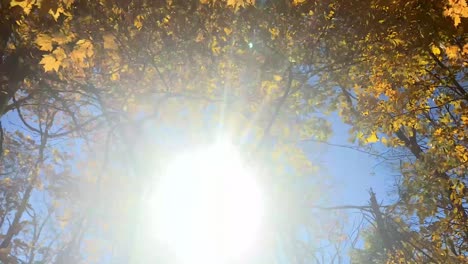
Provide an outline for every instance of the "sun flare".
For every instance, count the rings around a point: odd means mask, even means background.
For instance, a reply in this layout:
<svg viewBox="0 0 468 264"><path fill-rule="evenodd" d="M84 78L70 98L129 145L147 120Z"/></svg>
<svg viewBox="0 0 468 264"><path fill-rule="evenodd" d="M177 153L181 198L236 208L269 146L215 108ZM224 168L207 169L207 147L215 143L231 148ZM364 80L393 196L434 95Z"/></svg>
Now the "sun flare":
<svg viewBox="0 0 468 264"><path fill-rule="evenodd" d="M224 263L236 261L251 254L258 239L264 213L263 197L253 171L249 170L234 147L228 144L217 144L206 148L195 150L181 154L170 164L165 174L160 181L156 190L156 198L153 205L155 237L159 242L167 245L181 263Z"/></svg>

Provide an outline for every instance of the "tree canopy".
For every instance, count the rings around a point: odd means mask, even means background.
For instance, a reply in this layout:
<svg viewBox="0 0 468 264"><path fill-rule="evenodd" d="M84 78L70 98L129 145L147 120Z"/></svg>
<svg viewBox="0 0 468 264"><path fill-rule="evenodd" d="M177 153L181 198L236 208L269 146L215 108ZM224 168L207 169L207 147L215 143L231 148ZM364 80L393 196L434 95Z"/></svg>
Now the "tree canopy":
<svg viewBox="0 0 468 264"><path fill-rule="evenodd" d="M308 141L326 143L332 132L328 114L338 113L342 121L350 126L350 142L365 150L375 144L395 151L398 155L387 155L399 172L398 201L382 210L382 221L367 229L369 247L352 252L351 259L361 263L459 263L468 260L468 149L467 28L468 6L465 0L368 0L294 1L272 0L166 0L103 0L95 1L73 0L1 0L0 5L0 227L0 261L6 263L91 263L113 258L118 261L139 263L135 255L143 254L135 243L136 213L147 185L176 152L166 134L180 134L194 145L209 142L221 131L227 131L249 160L255 160L271 193L273 234L268 241L297 239L297 230L304 227L318 229L314 239L340 241L342 235L313 212L310 205L324 199L316 190L327 182L319 173L321 165L311 160L303 144ZM298 247L284 253L293 262L318 261L312 247ZM299 192L292 185L305 183L308 176L316 183Z"/></svg>

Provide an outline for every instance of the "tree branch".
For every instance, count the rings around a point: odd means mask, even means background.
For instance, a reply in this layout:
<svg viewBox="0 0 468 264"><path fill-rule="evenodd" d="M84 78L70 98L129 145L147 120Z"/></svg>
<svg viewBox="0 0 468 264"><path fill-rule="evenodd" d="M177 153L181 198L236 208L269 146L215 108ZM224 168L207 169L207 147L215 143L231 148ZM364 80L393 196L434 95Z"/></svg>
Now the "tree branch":
<svg viewBox="0 0 468 264"><path fill-rule="evenodd" d="M288 68L288 82L285 90L282 96L278 102L275 109L273 114L270 119L264 131L264 133L257 147L257 149L261 148L265 141L269 135L271 128L275 121L279 113L281 108L284 104L286 100L290 93L292 84L293 77L292 70L292 66L291 64Z"/></svg>

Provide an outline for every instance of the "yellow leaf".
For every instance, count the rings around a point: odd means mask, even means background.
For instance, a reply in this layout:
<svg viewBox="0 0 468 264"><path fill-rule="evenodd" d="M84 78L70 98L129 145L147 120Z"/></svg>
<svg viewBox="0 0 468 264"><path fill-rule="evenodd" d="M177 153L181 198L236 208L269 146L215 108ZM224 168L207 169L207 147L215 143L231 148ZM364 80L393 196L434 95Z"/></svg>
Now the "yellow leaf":
<svg viewBox="0 0 468 264"><path fill-rule="evenodd" d="M50 36L43 34L38 34L38 36L36 38L35 42L39 47L40 50L45 51L52 51L53 48L52 43L52 39Z"/></svg>
<svg viewBox="0 0 468 264"><path fill-rule="evenodd" d="M468 125L468 115L462 115L461 118L462 124L464 125Z"/></svg>
<svg viewBox="0 0 468 264"><path fill-rule="evenodd" d="M382 143L386 146L388 146L388 142L387 138L383 137L381 140Z"/></svg>
<svg viewBox="0 0 468 264"><path fill-rule="evenodd" d="M28 4L28 1L20 1L12 0L10 3L10 7L20 6L20 7L24 9Z"/></svg>
<svg viewBox="0 0 468 264"><path fill-rule="evenodd" d="M12 184L12 182L11 178L7 177L8 178L4 178L1 182L2 182L2 185L6 185L7 186Z"/></svg>
<svg viewBox="0 0 468 264"><path fill-rule="evenodd" d="M64 50L60 47L59 47L53 51L53 53L57 61L60 63L67 57Z"/></svg>
<svg viewBox="0 0 468 264"><path fill-rule="evenodd" d="M450 59L457 59L458 57L458 50L459 50L458 46L454 45L450 45L452 46L447 47L445 51L446 51L447 57Z"/></svg>
<svg viewBox="0 0 468 264"><path fill-rule="evenodd" d="M225 34L229 36L231 34L232 30L233 29L228 28L224 28L224 32L227 33Z"/></svg>
<svg viewBox="0 0 468 264"><path fill-rule="evenodd" d="M143 25L143 17L142 15L138 15L135 19L134 21L134 25L138 30L142 30L141 29Z"/></svg>
<svg viewBox="0 0 468 264"><path fill-rule="evenodd" d="M364 140L364 136L363 132L359 131L356 133L356 138L358 141L362 141ZM353 138L352 140L354 140Z"/></svg>
<svg viewBox="0 0 468 264"><path fill-rule="evenodd" d="M273 77L275 81L281 81L282 80L282 76L278 75L274 75Z"/></svg>
<svg viewBox="0 0 468 264"><path fill-rule="evenodd" d="M465 189L465 187L464 183L461 182L460 181L456 187L457 192L461 194L463 194Z"/></svg>
<svg viewBox="0 0 468 264"><path fill-rule="evenodd" d="M35 3L35 1L31 1L27 0L21 1L12 0L10 3L10 7L13 7L18 6L22 8L24 13L27 15L31 12L33 4Z"/></svg>
<svg viewBox="0 0 468 264"><path fill-rule="evenodd" d="M255 1L253 0L227 0L227 5L230 6L231 6L236 8L236 10L241 7L243 7L247 4L254 5L255 3Z"/></svg>
<svg viewBox="0 0 468 264"><path fill-rule="evenodd" d="M120 8L115 6L113 7L112 8L112 12L117 15L120 15L121 14L123 10Z"/></svg>
<svg viewBox="0 0 468 264"><path fill-rule="evenodd" d="M278 84L274 82L268 81L263 81L261 84L261 88L264 95L270 96L276 94L279 88Z"/></svg>
<svg viewBox="0 0 468 264"><path fill-rule="evenodd" d="M431 48L432 53L436 55L439 55L441 52L439 48L440 47L435 46L437 45L432 45Z"/></svg>
<svg viewBox="0 0 468 264"><path fill-rule="evenodd" d="M117 44L116 44L114 36L110 34L107 34L103 36L104 44L104 49L115 50L117 50Z"/></svg>
<svg viewBox="0 0 468 264"><path fill-rule="evenodd" d="M468 159L468 151L464 146L458 145L455 147L455 151L456 153L459 157L462 162L466 162Z"/></svg>
<svg viewBox="0 0 468 264"><path fill-rule="evenodd" d="M195 40L196 42L200 42L204 40L204 37L202 32L199 32Z"/></svg>
<svg viewBox="0 0 468 264"><path fill-rule="evenodd" d="M373 143L378 141L378 138L375 132L371 132L373 133L366 139L366 143Z"/></svg>
<svg viewBox="0 0 468 264"><path fill-rule="evenodd" d="M298 5L303 3L307 0L293 0L293 5Z"/></svg>
<svg viewBox="0 0 468 264"><path fill-rule="evenodd" d="M62 0L62 1L68 9L69 8L70 8L74 1L75 0Z"/></svg>
<svg viewBox="0 0 468 264"><path fill-rule="evenodd" d="M394 39L390 39L390 42L396 47L401 45L404 44L404 40L403 40L399 38L392 38Z"/></svg>
<svg viewBox="0 0 468 264"><path fill-rule="evenodd" d="M213 54L217 55L220 54L221 50L221 49L218 45L217 39L214 36L211 44L211 49L213 53Z"/></svg>
<svg viewBox="0 0 468 264"><path fill-rule="evenodd" d="M59 67L60 67L60 63L54 56L50 54L45 54L47 55L43 55L43 57L41 61L40 62L41 66L42 64L46 72L48 72L53 70L58 71Z"/></svg>
<svg viewBox="0 0 468 264"><path fill-rule="evenodd" d="M279 36L279 29L275 28L270 28L269 31L271 34L271 38L274 39Z"/></svg>
<svg viewBox="0 0 468 264"><path fill-rule="evenodd" d="M444 13L445 16L447 16L451 17L454 21L454 26L458 26L461 22L461 18L465 18L468 17L468 8L467 1L465 0L448 0L448 4L445 8Z"/></svg>
<svg viewBox="0 0 468 264"><path fill-rule="evenodd" d="M77 41L74 49L71 53L70 56L74 62L83 67L89 66L84 63L85 58L88 58L93 56L94 55L93 44L88 40L82 39L78 41Z"/></svg>
<svg viewBox="0 0 468 264"><path fill-rule="evenodd" d="M52 39L55 42L59 45L62 45L70 42L74 39L76 35L73 33L66 34L59 32L60 33L53 34Z"/></svg>
<svg viewBox="0 0 468 264"><path fill-rule="evenodd" d="M60 16L61 13L64 13L64 9L62 7L58 7L56 11L54 12L51 8L48 13L53 17L56 22Z"/></svg>
<svg viewBox="0 0 468 264"><path fill-rule="evenodd" d="M120 78L120 74L117 72L112 74L110 79L113 81L119 80Z"/></svg>
<svg viewBox="0 0 468 264"><path fill-rule="evenodd" d="M16 48L15 44L11 42L8 42L6 48L6 50L11 51L15 50Z"/></svg>

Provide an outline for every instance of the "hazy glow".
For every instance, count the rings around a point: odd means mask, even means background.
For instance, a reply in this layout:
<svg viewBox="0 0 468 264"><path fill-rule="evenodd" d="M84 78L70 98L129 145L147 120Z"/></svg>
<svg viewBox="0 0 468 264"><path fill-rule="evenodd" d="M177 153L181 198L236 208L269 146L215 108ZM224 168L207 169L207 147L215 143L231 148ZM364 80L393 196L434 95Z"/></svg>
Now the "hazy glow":
<svg viewBox="0 0 468 264"><path fill-rule="evenodd" d="M181 263L227 263L235 260L239 261L242 257L250 254L257 241L262 220L263 212L262 194L252 172L245 167L237 151L231 146L227 144L218 144L209 148L192 151L182 154L173 161L169 167L166 174L158 184L154 214L155 233L159 241L167 245L177 256Z"/></svg>

